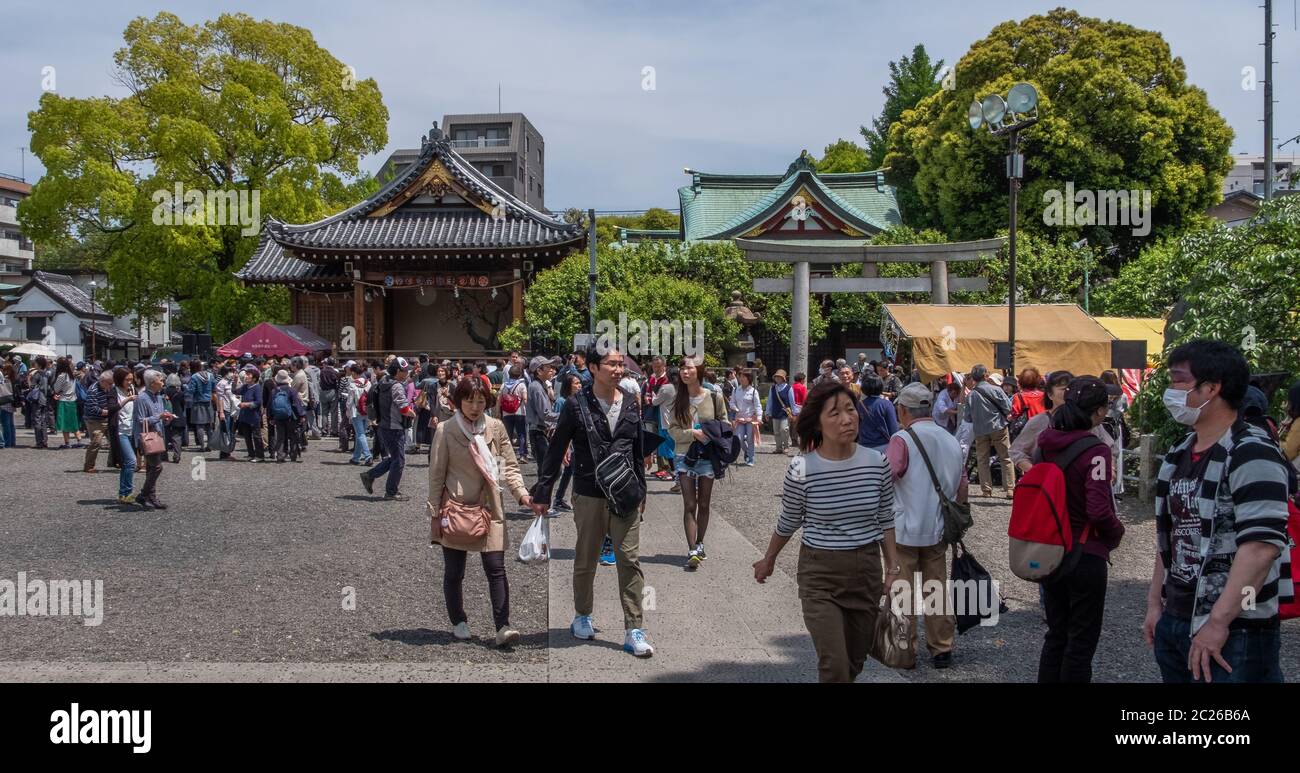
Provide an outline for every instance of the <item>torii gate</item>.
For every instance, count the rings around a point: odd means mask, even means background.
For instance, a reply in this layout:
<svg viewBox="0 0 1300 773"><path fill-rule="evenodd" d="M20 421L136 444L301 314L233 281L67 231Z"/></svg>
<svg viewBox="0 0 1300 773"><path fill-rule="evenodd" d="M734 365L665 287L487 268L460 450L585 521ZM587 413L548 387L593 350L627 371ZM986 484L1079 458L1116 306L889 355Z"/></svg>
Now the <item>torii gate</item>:
<svg viewBox="0 0 1300 773"><path fill-rule="evenodd" d="M803 240L797 243L780 239L738 239L734 241L750 261L794 264L794 274L790 277L753 279L753 291L760 293L792 293L790 373L808 372L809 302L811 293L929 292L933 303L947 304L949 289L961 291L982 291L988 289L988 280L982 277L949 277L947 265L949 261L972 261L992 256L1006 242L1006 238L939 244L877 245L840 239L827 239L823 245ZM930 263L930 274L921 277L879 278L877 264L883 262ZM862 263L863 276L842 278L828 277L811 279L811 264Z"/></svg>

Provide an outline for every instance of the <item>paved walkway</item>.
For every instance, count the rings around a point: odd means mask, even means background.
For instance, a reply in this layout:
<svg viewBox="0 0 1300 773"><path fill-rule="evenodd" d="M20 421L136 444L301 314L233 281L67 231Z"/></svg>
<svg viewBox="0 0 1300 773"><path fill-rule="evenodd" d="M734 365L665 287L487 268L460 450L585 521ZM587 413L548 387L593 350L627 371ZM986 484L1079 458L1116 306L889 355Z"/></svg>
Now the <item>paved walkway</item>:
<svg viewBox="0 0 1300 773"><path fill-rule="evenodd" d="M594 681L816 682L816 655L804 625L794 578L780 570L763 585L754 582L752 564L762 553L724 519L714 515L707 534L708 559L696 573L683 570L684 549L680 497L669 492L669 483L653 481L641 532L640 553L646 584L645 626L656 655L638 660L622 650L624 634L615 567L599 567L596 583L594 617L598 639L588 642L573 639L567 627L573 616L572 568L575 531L571 515L551 520L553 555L549 571L549 679L556 682ZM859 681L902 681L899 676L870 659ZM793 540L785 549L798 551Z"/></svg>

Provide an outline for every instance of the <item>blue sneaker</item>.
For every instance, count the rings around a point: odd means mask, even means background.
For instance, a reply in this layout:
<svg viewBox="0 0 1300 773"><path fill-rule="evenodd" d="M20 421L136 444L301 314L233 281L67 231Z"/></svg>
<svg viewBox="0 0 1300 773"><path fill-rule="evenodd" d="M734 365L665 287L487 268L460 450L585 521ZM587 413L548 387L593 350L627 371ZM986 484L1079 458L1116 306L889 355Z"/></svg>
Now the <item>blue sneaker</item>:
<svg viewBox="0 0 1300 773"><path fill-rule="evenodd" d="M623 649L637 657L651 657L654 653L653 648L648 641L644 633L641 629L633 629L628 631L624 642Z"/></svg>
<svg viewBox="0 0 1300 773"><path fill-rule="evenodd" d="M602 552L599 559L600 565L607 566L613 566L617 563L612 540L606 535L602 548Z"/></svg>
<svg viewBox="0 0 1300 773"><path fill-rule="evenodd" d="M573 620L570 627L571 633L574 637L579 639L594 640L596 636L590 615L577 615Z"/></svg>

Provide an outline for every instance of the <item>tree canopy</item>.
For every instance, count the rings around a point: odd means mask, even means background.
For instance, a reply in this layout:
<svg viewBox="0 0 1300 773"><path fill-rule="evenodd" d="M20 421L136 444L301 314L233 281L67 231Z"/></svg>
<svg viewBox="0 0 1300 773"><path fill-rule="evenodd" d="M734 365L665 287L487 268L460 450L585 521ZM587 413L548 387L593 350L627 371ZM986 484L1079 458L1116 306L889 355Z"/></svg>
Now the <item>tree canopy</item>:
<svg viewBox="0 0 1300 773"><path fill-rule="evenodd" d="M1038 90L1040 122L1022 133L1025 174L1019 208L1021 227L1056 240L1074 240L1084 235L1096 247L1118 246L1112 269L1148 242L1178 232L1219 198L1222 180L1233 165L1229 150L1233 134L1223 117L1210 106L1203 90L1188 83L1185 66L1159 34L1116 22L1083 17L1072 11L1061 9L996 26L986 38L975 43L956 65L955 90L937 90L890 127L888 165L906 224L940 229L956 240L984 238L1006 224L1006 139L967 126L967 106L989 94L1005 94L1015 81L1029 82ZM1064 190L1068 182L1078 191L1151 191L1151 235L1138 235L1130 225L1045 225L1045 193Z"/></svg>
<svg viewBox="0 0 1300 773"><path fill-rule="evenodd" d="M1225 341L1241 349L1254 372L1284 372L1300 375L1300 247L1300 197L1281 197L1265 203L1249 222L1233 228L1219 225L1191 232L1165 248L1154 252L1146 264L1154 273L1148 279L1158 289L1182 285L1180 298L1187 310L1180 320L1170 323L1166 336L1174 345L1196 338L1210 338ZM1166 442L1178 439L1187 429L1173 422L1159 400L1168 380L1162 367L1134 403L1143 407L1141 429L1156 432Z"/></svg>
<svg viewBox="0 0 1300 773"><path fill-rule="evenodd" d="M46 92L29 118L33 150L47 170L18 211L24 229L34 240L60 244L71 238L92 243L110 276L104 307L116 312L152 308L171 298L180 301L186 320L195 327L210 325L214 337L229 337L258 320L286 318L287 296L280 288L241 288L232 276L254 250L262 219L269 215L291 222L311 221L351 204L374 187L373 180L358 175L359 158L387 145L387 112L374 79L361 79L302 28L229 13L191 27L167 12L131 21L124 32L125 46L114 55L116 76L127 92L126 96L74 98ZM211 217L213 200L239 201L239 216Z"/></svg>
<svg viewBox="0 0 1300 773"><path fill-rule="evenodd" d="M890 80L882 89L885 99L880 115L874 119L870 128L862 125L860 132L866 142L867 170L880 169L884 164L889 148L889 131L891 126L900 119L905 111L913 108L923 99L935 93L940 87L939 73L943 70L944 61L932 62L923 45L917 44L910 55L889 63Z"/></svg>

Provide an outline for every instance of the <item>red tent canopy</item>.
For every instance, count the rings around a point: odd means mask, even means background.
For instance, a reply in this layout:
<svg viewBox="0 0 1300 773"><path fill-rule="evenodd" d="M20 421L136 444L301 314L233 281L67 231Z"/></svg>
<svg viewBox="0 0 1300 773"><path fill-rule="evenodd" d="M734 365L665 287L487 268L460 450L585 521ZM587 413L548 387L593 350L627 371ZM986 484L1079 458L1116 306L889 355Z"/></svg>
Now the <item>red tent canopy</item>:
<svg viewBox="0 0 1300 773"><path fill-rule="evenodd" d="M218 349L218 354L223 357L238 357L247 353L256 356L289 356L313 354L331 350L331 344L302 326L277 325L263 322Z"/></svg>

